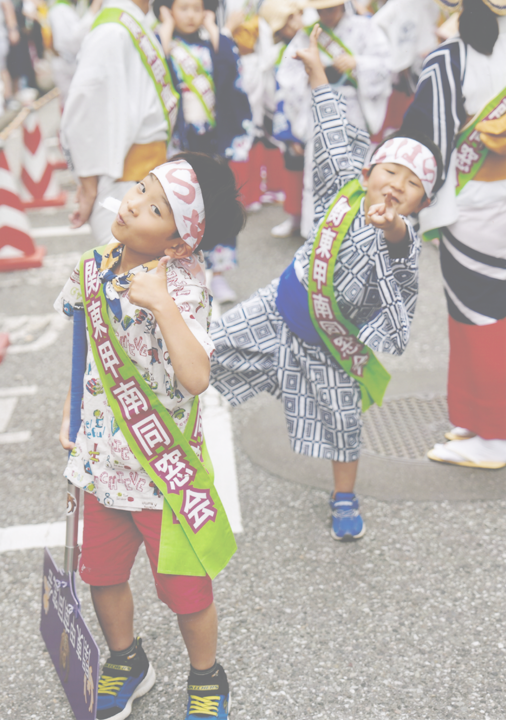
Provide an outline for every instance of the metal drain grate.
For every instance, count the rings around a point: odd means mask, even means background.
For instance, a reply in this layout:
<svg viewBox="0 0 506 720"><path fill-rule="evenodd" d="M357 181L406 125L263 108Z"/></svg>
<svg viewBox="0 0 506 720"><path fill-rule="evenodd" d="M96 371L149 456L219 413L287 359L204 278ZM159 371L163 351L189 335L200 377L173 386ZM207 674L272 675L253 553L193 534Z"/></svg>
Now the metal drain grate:
<svg viewBox="0 0 506 720"><path fill-rule="evenodd" d="M410 396L385 401L381 408L374 405L364 414L363 445L365 450L376 455L411 460L423 460L428 450L437 442L444 442L444 433L452 427L449 421L446 397L438 396L427 398Z"/></svg>

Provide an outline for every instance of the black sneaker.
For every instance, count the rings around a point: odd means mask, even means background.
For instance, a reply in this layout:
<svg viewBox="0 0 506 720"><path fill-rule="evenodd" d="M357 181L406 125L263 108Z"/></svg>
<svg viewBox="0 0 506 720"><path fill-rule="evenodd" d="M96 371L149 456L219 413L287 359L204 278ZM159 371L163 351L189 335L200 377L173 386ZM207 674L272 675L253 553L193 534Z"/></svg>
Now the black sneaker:
<svg viewBox="0 0 506 720"><path fill-rule="evenodd" d="M141 638L137 638L136 650L126 658L121 660L121 665L112 655L107 661L103 668L98 687L97 720L123 720L131 714L133 701L147 693L154 685L156 677L154 668L149 662L143 649Z"/></svg>
<svg viewBox="0 0 506 720"><path fill-rule="evenodd" d="M231 703L228 680L225 672L221 665L217 665L216 671L210 676L198 676L191 671L188 680L188 699L187 712L185 720L198 720L202 718L215 718L218 720L228 720Z"/></svg>

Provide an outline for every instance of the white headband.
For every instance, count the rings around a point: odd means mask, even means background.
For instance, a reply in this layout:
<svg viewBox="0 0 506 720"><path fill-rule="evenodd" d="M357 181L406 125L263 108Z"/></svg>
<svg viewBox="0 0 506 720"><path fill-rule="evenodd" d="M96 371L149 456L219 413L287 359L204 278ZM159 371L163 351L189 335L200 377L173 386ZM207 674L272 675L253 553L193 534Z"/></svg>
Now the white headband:
<svg viewBox="0 0 506 720"><path fill-rule="evenodd" d="M435 157L431 151L423 144L411 138L397 137L386 141L372 156L369 166L381 163L393 163L403 165L413 172L421 181L427 197L431 197L432 192L437 178L437 162Z"/></svg>
<svg viewBox="0 0 506 720"><path fill-rule="evenodd" d="M194 251L201 241L205 230L205 213L202 192L195 173L191 165L185 160L177 160L173 162L168 162L155 168L151 173L159 180L171 206L177 229L181 237Z"/></svg>

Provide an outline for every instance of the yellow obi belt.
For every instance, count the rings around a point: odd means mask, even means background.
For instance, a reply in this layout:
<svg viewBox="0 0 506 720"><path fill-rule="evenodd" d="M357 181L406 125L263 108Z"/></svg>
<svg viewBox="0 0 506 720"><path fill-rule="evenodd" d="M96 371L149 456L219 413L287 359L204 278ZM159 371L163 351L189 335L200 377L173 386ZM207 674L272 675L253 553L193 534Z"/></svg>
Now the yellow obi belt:
<svg viewBox="0 0 506 720"><path fill-rule="evenodd" d="M123 175L120 179L122 181L133 181L138 182L148 175L154 168L166 162L166 155L167 149L165 141L156 141L148 144L134 144L128 152L124 162Z"/></svg>

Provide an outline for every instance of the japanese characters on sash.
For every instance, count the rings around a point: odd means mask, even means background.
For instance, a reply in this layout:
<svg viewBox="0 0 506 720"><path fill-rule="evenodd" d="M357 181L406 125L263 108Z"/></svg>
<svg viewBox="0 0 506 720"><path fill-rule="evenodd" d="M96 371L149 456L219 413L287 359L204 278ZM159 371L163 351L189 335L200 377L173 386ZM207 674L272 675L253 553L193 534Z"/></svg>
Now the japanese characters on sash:
<svg viewBox="0 0 506 720"><path fill-rule="evenodd" d="M447 437L449 444L437 444L428 456L434 460L478 467L503 467L506 462L506 217L501 209L506 195L506 2L502 0L438 0L443 7L460 12L458 35L444 43L426 59L415 98L405 117L405 126L415 126L434 139L441 149L446 169L446 181L435 203L420 214L421 228L428 237L439 236L442 271L449 315L450 355L448 382L448 399L450 419L456 427Z"/></svg>

